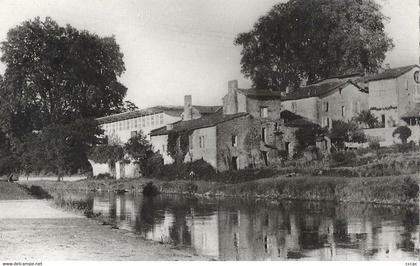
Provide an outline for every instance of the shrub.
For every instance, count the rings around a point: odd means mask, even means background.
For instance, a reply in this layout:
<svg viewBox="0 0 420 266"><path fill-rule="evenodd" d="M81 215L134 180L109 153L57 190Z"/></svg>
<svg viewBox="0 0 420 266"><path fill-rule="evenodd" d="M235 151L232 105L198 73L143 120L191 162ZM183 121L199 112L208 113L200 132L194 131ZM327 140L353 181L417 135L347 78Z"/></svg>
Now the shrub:
<svg viewBox="0 0 420 266"><path fill-rule="evenodd" d="M379 141L371 140L373 141L369 141L368 145L370 149L374 150L378 150L380 147L380 145Z"/></svg>
<svg viewBox="0 0 420 266"><path fill-rule="evenodd" d="M122 160L124 156L124 150L122 146L118 145L99 145L94 147L90 150L88 157L88 158L96 163L105 163L114 164L118 161Z"/></svg>
<svg viewBox="0 0 420 266"><path fill-rule="evenodd" d="M330 155L330 159L337 164L342 165L343 165L356 162L356 153L352 151L338 151L331 154Z"/></svg>
<svg viewBox="0 0 420 266"><path fill-rule="evenodd" d="M411 136L412 133L410 128L407 126L398 126L394 131L392 135L394 138L397 134L398 136L398 137L402 142L403 143L407 143L407 139Z"/></svg>
<svg viewBox="0 0 420 266"><path fill-rule="evenodd" d="M144 186L143 191L143 195L148 196L154 196L158 194L159 194L159 190L158 189L153 183L154 182L149 182Z"/></svg>
<svg viewBox="0 0 420 266"><path fill-rule="evenodd" d="M198 189L198 187L195 183L191 181L191 182L188 183L186 189L188 194L192 195L196 193Z"/></svg>
<svg viewBox="0 0 420 266"><path fill-rule="evenodd" d="M370 128L372 128L379 127L379 123L378 118L374 115L372 114L370 110L362 110L356 118L355 116L355 121L356 121Z"/></svg>
<svg viewBox="0 0 420 266"><path fill-rule="evenodd" d="M113 178L110 173L102 173L100 174L99 174L95 176L92 177L92 179L101 180L113 179Z"/></svg>
<svg viewBox="0 0 420 266"><path fill-rule="evenodd" d="M415 146L415 143L412 141L411 141L408 143L395 144L395 146L398 152L405 153L409 152L414 150Z"/></svg>
<svg viewBox="0 0 420 266"><path fill-rule="evenodd" d="M409 199L416 199L419 195L419 186L416 182L416 181L411 178L411 177L408 177L404 178L402 187L404 195Z"/></svg>

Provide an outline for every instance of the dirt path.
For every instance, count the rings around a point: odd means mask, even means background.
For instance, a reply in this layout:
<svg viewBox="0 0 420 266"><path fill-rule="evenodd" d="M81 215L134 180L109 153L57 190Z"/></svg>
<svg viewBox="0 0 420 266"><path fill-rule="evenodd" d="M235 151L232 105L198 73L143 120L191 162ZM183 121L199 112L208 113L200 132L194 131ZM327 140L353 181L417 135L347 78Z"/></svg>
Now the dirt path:
<svg viewBox="0 0 420 266"><path fill-rule="evenodd" d="M24 260L37 261L64 260L206 260L206 258L191 255L187 251L174 249L168 245L164 245L142 239L132 233L113 229L108 226L103 226L94 220L52 208L47 201L34 200L0 201L0 261L20 261Z"/></svg>

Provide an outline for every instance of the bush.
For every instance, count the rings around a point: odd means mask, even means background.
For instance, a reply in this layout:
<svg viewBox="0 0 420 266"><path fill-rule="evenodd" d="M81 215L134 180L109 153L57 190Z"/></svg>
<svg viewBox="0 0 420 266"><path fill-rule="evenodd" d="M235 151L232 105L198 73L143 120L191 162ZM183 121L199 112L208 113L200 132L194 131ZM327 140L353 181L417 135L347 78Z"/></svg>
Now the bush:
<svg viewBox="0 0 420 266"><path fill-rule="evenodd" d="M376 141L372 140L374 141L369 141L368 145L370 149L374 150L378 150L380 148L380 144L379 141Z"/></svg>
<svg viewBox="0 0 420 266"><path fill-rule="evenodd" d="M402 187L404 195L409 199L416 199L419 195L419 186L411 177L407 177L405 178L404 178Z"/></svg>
<svg viewBox="0 0 420 266"><path fill-rule="evenodd" d="M158 189L153 183L154 182L149 182L144 186L143 191L143 195L148 196L154 196L158 194L159 194L159 190Z"/></svg>
<svg viewBox="0 0 420 266"><path fill-rule="evenodd" d="M103 173L99 174L95 176L92 177L92 179L98 180L102 180L113 179L113 178L110 173Z"/></svg>
<svg viewBox="0 0 420 266"><path fill-rule="evenodd" d="M192 178L194 179L209 180L213 180L216 173L215 169L208 163L201 159L193 162L185 163L175 163L168 165L163 165L162 169L159 174L154 175L156 178L165 180L188 179ZM191 172L194 172L193 176L190 176Z"/></svg>
<svg viewBox="0 0 420 266"><path fill-rule="evenodd" d="M412 151L415 149L415 143L412 141L411 141L408 143L395 144L395 146L398 152L405 153Z"/></svg>
<svg viewBox="0 0 420 266"><path fill-rule="evenodd" d="M407 126L398 126L394 131L392 135L394 138L397 134L398 136L398 137L404 144L407 143L407 139L411 136L412 133L410 128Z"/></svg>
<svg viewBox="0 0 420 266"><path fill-rule="evenodd" d="M198 189L198 187L195 183L191 181L191 182L188 183L186 189L188 194L192 195L196 193Z"/></svg>
<svg viewBox="0 0 420 266"><path fill-rule="evenodd" d="M342 165L350 164L355 162L357 157L355 152L351 151L338 151L331 154L330 155L330 159L337 164Z"/></svg>

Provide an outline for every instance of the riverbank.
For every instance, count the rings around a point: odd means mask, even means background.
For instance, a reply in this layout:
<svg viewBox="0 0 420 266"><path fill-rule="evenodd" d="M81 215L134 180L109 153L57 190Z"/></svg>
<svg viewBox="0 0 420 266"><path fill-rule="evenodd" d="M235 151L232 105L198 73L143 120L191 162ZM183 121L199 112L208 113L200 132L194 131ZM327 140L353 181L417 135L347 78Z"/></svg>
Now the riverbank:
<svg viewBox="0 0 420 266"><path fill-rule="evenodd" d="M286 176L285 175L233 184L217 182L177 180L173 181L164 181L152 179L100 180L84 180L73 182L35 181L22 181L21 184L29 188L33 186L39 186L44 190L51 194L67 191L107 191L126 190L133 193L141 193L147 183L152 182L161 193L171 193L213 197L229 197L262 198L273 200L287 200L292 199L307 200L353 202L385 204L418 205L419 201L419 177L413 176L360 177L356 178L321 176Z"/></svg>
<svg viewBox="0 0 420 266"><path fill-rule="evenodd" d="M0 201L0 229L1 233L0 250L0 261L21 261L22 259L35 261L70 260L101 261L110 261L171 260L208 260L203 257L192 255L186 251L176 249L172 246L145 240L130 232L122 230L113 229L109 226L100 225L96 220L89 219L75 213L67 212L51 207L50 202L41 200L24 200L20 201Z"/></svg>
<svg viewBox="0 0 420 266"><path fill-rule="evenodd" d="M4 181L0 181L0 200L18 200L33 199L34 197L29 194L27 190L23 187L17 184Z"/></svg>

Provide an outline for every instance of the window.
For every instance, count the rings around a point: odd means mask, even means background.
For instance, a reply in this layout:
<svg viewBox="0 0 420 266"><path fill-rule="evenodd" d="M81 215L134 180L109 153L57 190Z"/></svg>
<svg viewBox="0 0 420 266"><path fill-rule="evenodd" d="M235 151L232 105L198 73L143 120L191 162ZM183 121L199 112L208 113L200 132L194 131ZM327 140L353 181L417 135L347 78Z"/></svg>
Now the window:
<svg viewBox="0 0 420 266"><path fill-rule="evenodd" d="M138 128L137 127L137 119L134 119L134 129Z"/></svg>
<svg viewBox="0 0 420 266"><path fill-rule="evenodd" d="M123 126L123 122L121 120L119 123L119 130L121 131Z"/></svg>
<svg viewBox="0 0 420 266"><path fill-rule="evenodd" d="M343 118L345 115L345 106L342 106L341 109L341 114Z"/></svg>
<svg viewBox="0 0 420 266"><path fill-rule="evenodd" d="M384 113L383 115L382 113L381 118L382 127L385 127L385 123L386 121Z"/></svg>
<svg viewBox="0 0 420 266"><path fill-rule="evenodd" d="M266 129L264 126L261 130L261 139L265 144L266 140Z"/></svg>
<svg viewBox="0 0 420 266"><path fill-rule="evenodd" d="M125 123L125 128L127 131L130 127L129 126L129 120L126 120Z"/></svg>
<svg viewBox="0 0 420 266"><path fill-rule="evenodd" d="M274 131L278 131L279 129L279 123L275 122L277 123L274 123Z"/></svg>
<svg viewBox="0 0 420 266"><path fill-rule="evenodd" d="M329 110L329 105L328 101L324 101L326 102L323 102L323 108L324 112L328 112Z"/></svg>
<svg viewBox="0 0 420 266"><path fill-rule="evenodd" d="M264 117L264 118L268 117L268 108L266 107L260 107L260 117Z"/></svg>
<svg viewBox="0 0 420 266"><path fill-rule="evenodd" d="M146 125L146 121L145 117L142 117L142 127L145 127Z"/></svg>
<svg viewBox="0 0 420 266"><path fill-rule="evenodd" d="M154 126L154 115L152 115L151 118L151 126Z"/></svg>
<svg viewBox="0 0 420 266"><path fill-rule="evenodd" d="M146 126L148 127L150 124L150 116L147 116L146 119Z"/></svg>
<svg viewBox="0 0 420 266"><path fill-rule="evenodd" d="M354 101L353 103L352 101L352 110L353 114L359 113L359 103L358 101Z"/></svg>
<svg viewBox="0 0 420 266"><path fill-rule="evenodd" d="M162 147L162 154L165 154L166 150L166 145L163 144Z"/></svg>
<svg viewBox="0 0 420 266"><path fill-rule="evenodd" d="M200 136L199 139L199 148L204 148L205 146L205 137L204 136Z"/></svg>
<svg viewBox="0 0 420 266"><path fill-rule="evenodd" d="M237 147L237 136L236 135L232 135L231 139L232 145L232 147Z"/></svg>
<svg viewBox="0 0 420 266"><path fill-rule="evenodd" d="M297 103L296 102L292 102L291 107L292 108L292 112L296 113L297 111Z"/></svg>
<svg viewBox="0 0 420 266"><path fill-rule="evenodd" d="M164 118L163 114L160 114L160 124L163 125L164 123Z"/></svg>
<svg viewBox="0 0 420 266"><path fill-rule="evenodd" d="M137 135L137 131L131 131L130 133L131 137L133 137Z"/></svg>

